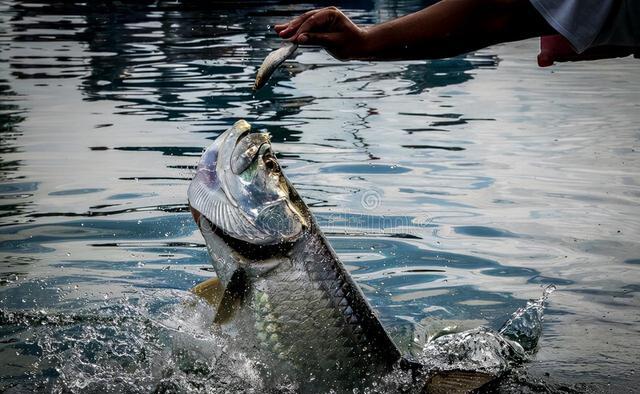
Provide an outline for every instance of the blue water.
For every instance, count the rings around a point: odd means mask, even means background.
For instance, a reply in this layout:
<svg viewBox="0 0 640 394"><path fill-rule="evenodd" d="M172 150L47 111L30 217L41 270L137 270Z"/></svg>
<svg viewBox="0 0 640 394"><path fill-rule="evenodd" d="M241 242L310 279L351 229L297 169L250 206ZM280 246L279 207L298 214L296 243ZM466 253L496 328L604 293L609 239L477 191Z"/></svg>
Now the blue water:
<svg viewBox="0 0 640 394"><path fill-rule="evenodd" d="M453 59L386 63L338 62L321 50L305 48L255 96L251 90L256 67L279 42L269 27L315 6L270 2L137 2L133 4L13 1L0 1L0 390L29 391L148 392L160 387L199 390L262 390L250 356L231 352L210 330L210 311L187 292L194 285L213 275L201 237L187 210L186 190L201 151L220 133L240 118L271 132L280 161L339 254L391 330L399 337L416 327L427 330L450 324L499 327L515 309L541 294L543 285L555 284L537 355L501 388L508 392L570 389L588 392L637 392L640 321L640 62L631 59L565 64L542 70L535 65L536 40L500 45ZM375 23L421 8L421 2L353 1L341 5L358 23Z"/></svg>

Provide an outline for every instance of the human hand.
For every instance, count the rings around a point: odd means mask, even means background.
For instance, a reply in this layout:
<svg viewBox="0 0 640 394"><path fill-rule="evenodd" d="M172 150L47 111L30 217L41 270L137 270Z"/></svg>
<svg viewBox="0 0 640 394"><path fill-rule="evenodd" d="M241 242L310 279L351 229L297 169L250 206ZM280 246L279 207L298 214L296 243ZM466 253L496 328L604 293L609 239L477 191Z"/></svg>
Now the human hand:
<svg viewBox="0 0 640 394"><path fill-rule="evenodd" d="M540 38L540 52L537 59L539 67L545 67L553 65L555 61L560 62L592 60L629 56L634 53L638 53L639 48L627 47L605 46L590 48L579 54L575 51L568 40L560 35L553 35L549 36L544 36Z"/></svg>
<svg viewBox="0 0 640 394"><path fill-rule="evenodd" d="M275 25L275 30L281 38L303 45L318 45L324 47L331 55L340 60L367 58L366 31L355 24L336 7L328 7L322 9L312 10L284 24Z"/></svg>

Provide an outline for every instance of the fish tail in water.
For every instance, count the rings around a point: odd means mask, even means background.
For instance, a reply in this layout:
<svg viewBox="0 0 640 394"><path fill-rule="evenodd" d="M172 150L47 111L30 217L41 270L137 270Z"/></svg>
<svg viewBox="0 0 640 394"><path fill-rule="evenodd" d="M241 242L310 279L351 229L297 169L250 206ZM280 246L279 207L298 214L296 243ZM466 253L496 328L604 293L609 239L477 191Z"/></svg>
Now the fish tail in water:
<svg viewBox="0 0 640 394"><path fill-rule="evenodd" d="M520 344L524 350L529 351L535 349L542 332L542 328L543 314L546 302L549 296L557 288L553 285L550 285L545 288L541 297L536 300L529 301L525 307L518 309L502 327L499 331L503 336Z"/></svg>
<svg viewBox="0 0 640 394"><path fill-rule="evenodd" d="M292 56L298 47L298 45L287 41L285 41L280 48L272 52L267 56L258 70L253 89L256 91L263 87L275 71L284 61Z"/></svg>

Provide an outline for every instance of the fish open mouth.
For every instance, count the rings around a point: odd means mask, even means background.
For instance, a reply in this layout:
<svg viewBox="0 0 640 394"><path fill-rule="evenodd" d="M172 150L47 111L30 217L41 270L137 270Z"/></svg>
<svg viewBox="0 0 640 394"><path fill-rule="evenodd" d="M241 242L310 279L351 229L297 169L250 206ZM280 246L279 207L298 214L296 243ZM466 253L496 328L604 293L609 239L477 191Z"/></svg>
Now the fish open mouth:
<svg viewBox="0 0 640 394"><path fill-rule="evenodd" d="M230 129L218 137L204 154L195 176L189 187L189 202L193 217L200 224L206 218L209 225L220 229L226 235L242 241L263 246L295 241L309 224L303 209L297 201L297 194L291 194L291 186L282 171L271 145L270 135L265 132L252 132L250 124L240 120Z"/></svg>

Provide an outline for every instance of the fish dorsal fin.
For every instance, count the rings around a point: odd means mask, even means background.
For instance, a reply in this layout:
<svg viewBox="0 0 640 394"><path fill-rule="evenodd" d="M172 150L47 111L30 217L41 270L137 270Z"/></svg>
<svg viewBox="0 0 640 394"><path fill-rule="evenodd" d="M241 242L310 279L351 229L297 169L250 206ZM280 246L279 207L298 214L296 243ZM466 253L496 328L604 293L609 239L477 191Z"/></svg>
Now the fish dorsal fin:
<svg viewBox="0 0 640 394"><path fill-rule="evenodd" d="M455 371L443 371L437 372L431 375L424 387L423 392L431 394L460 394L471 393L479 389L486 384L495 379L495 376L487 373L472 371L453 370Z"/></svg>

